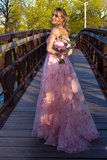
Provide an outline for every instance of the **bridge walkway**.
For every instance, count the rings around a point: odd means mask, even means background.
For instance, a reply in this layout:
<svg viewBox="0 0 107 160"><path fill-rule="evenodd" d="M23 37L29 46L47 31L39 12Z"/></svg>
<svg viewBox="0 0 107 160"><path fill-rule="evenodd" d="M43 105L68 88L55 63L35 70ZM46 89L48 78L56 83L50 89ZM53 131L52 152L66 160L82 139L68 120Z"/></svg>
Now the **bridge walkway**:
<svg viewBox="0 0 107 160"><path fill-rule="evenodd" d="M104 96L94 75L86 59L81 51L77 49L74 49L72 54L69 58L74 66L76 72L80 83L91 113L97 127L101 136L101 139L96 140L92 141L89 147L89 150L86 150L80 153L74 154L69 154L62 152L58 152L55 147L44 145L44 141L42 140L36 140L38 139L32 137L31 134L35 113L36 104L38 96L39 91L42 72L43 68L41 68L37 75L36 75L17 105L16 106L12 113L3 127L0 131L0 159L3 160L56 160L60 160L58 159L65 160L72 159L72 160L76 159L77 160L81 159L84 160L89 159L93 160L103 159L107 159L107 102Z"/></svg>

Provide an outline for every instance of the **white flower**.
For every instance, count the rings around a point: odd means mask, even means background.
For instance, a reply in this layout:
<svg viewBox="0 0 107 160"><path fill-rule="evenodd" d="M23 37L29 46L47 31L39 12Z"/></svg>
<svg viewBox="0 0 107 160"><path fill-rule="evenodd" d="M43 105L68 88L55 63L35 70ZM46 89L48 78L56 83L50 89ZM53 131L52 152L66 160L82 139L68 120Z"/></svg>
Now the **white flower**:
<svg viewBox="0 0 107 160"><path fill-rule="evenodd" d="M67 47L68 48L72 45L70 44L68 44Z"/></svg>
<svg viewBox="0 0 107 160"><path fill-rule="evenodd" d="M57 41L53 44L58 45L59 43Z"/></svg>
<svg viewBox="0 0 107 160"><path fill-rule="evenodd" d="M63 40L63 42L68 43L66 40Z"/></svg>
<svg viewBox="0 0 107 160"><path fill-rule="evenodd" d="M64 46L64 43L63 42L59 42L58 45L60 46Z"/></svg>
<svg viewBox="0 0 107 160"><path fill-rule="evenodd" d="M66 37L65 37L67 41L70 41L70 39Z"/></svg>

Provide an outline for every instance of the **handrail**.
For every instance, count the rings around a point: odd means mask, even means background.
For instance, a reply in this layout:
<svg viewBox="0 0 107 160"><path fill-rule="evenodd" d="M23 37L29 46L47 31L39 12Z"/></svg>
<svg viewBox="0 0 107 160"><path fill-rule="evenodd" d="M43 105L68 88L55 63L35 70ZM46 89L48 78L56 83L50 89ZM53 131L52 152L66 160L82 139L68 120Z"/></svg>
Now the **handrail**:
<svg viewBox="0 0 107 160"><path fill-rule="evenodd" d="M33 77L38 71L43 63L46 55L46 40L49 35L50 31L49 29L39 29L35 30L23 31L21 32L11 33L0 35L0 42L4 43L0 46L1 63L0 61L0 81L3 91L1 91L0 96L4 95L4 100L3 104L0 109L0 123L1 127L8 116L15 106L17 102L22 94L26 89L29 80L31 81ZM14 89L14 85L17 81L17 85ZM20 92L20 96L19 95Z"/></svg>
<svg viewBox="0 0 107 160"><path fill-rule="evenodd" d="M78 33L76 40L76 48L80 49L84 54L91 65L96 76L100 83L100 85L102 88L106 96L107 96L107 31L106 29L90 28L86 28L82 30Z"/></svg>

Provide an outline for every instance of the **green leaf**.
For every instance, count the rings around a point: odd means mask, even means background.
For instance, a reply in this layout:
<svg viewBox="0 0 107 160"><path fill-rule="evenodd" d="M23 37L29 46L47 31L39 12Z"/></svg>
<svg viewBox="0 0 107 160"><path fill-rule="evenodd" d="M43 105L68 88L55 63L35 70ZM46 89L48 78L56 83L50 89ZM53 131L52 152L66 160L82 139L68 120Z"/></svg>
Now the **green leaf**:
<svg viewBox="0 0 107 160"><path fill-rule="evenodd" d="M60 59L59 65L60 64L65 64L65 63L64 59Z"/></svg>

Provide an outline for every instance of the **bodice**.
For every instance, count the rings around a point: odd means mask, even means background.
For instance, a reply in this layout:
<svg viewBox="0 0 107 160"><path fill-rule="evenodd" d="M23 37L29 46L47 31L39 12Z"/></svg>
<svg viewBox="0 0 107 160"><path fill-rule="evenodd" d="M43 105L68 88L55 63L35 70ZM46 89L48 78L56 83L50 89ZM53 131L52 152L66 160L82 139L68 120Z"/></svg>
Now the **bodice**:
<svg viewBox="0 0 107 160"><path fill-rule="evenodd" d="M49 35L46 41L46 43L48 43L50 36L51 35ZM62 38L67 38L70 39L68 37L64 37Z"/></svg>

